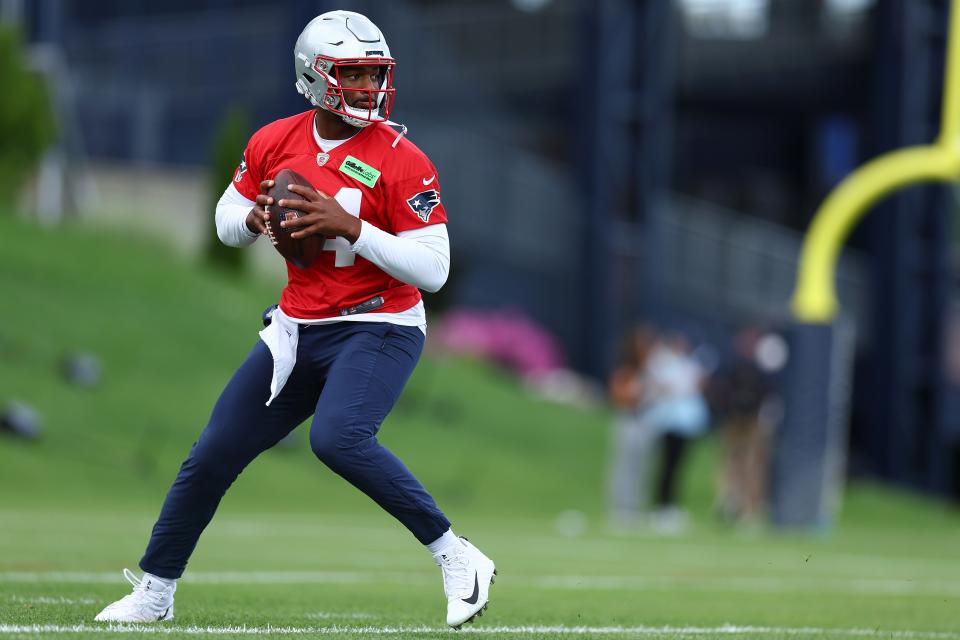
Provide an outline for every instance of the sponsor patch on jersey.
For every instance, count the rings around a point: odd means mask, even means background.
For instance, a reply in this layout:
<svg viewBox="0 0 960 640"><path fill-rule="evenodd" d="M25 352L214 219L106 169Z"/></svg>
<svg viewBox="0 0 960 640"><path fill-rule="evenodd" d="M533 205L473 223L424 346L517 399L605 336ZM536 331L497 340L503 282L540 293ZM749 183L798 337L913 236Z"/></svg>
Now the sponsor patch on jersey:
<svg viewBox="0 0 960 640"><path fill-rule="evenodd" d="M242 157L241 162L235 175L234 181L238 183L242 180L244 174L247 170L247 165L244 154Z"/></svg>
<svg viewBox="0 0 960 640"><path fill-rule="evenodd" d="M440 198L439 193L435 190L427 190L419 193L407 200L407 203L413 211L423 222L428 222L431 214L435 207L440 204Z"/></svg>
<svg viewBox="0 0 960 640"><path fill-rule="evenodd" d="M340 171L349 176L354 178L367 186L373 188L381 174L381 172L358 159L352 156L347 156L339 168Z"/></svg>

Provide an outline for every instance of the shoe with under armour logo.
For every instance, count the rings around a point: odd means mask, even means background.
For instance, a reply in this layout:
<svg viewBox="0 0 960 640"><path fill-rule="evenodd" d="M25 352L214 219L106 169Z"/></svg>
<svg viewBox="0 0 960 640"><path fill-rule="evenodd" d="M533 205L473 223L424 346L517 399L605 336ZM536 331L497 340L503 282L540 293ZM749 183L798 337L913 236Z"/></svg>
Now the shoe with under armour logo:
<svg viewBox="0 0 960 640"><path fill-rule="evenodd" d="M488 606L490 585L494 583L497 572L494 562L480 551L465 538L459 538L459 545L434 556L434 560L441 567L444 583L444 590L448 600L447 624L456 629L482 615Z"/></svg>
<svg viewBox="0 0 960 640"><path fill-rule="evenodd" d="M100 612L93 620L97 621L120 622L152 622L172 620L174 616L173 598L177 583L168 584L162 584L146 577L142 580L138 578L129 569L124 569L123 574L133 587L132 593L109 605Z"/></svg>

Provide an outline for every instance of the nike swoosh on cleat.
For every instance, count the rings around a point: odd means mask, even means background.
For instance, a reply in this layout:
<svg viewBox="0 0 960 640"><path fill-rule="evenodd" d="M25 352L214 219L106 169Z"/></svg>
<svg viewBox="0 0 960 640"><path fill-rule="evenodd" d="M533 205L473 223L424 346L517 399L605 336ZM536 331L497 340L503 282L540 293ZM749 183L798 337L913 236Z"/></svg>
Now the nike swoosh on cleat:
<svg viewBox="0 0 960 640"><path fill-rule="evenodd" d="M468 604L474 604L478 601L479 593L479 587L477 574L475 571L475 584L474 589L472 595L468 598L462 598L462 601Z"/></svg>
<svg viewBox="0 0 960 640"><path fill-rule="evenodd" d="M422 179L422 182L423 186L428 186L435 180L436 176L435 174L428 179Z"/></svg>
<svg viewBox="0 0 960 640"><path fill-rule="evenodd" d="M162 620L165 619L170 610L169 606L158 618L158 620Z"/></svg>

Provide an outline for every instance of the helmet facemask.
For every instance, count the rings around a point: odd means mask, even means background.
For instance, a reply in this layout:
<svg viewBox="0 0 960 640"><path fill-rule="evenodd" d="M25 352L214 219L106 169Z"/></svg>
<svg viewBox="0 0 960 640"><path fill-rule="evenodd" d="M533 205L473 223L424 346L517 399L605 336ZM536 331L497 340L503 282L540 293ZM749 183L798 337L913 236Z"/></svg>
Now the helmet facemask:
<svg viewBox="0 0 960 640"><path fill-rule="evenodd" d="M309 67L318 77L301 91L317 106L340 116L344 121L353 126L364 127L375 122L384 122L388 120L395 98L395 90L393 86L393 72L396 62L391 58L372 57L367 58L343 59L317 55ZM355 67L378 67L380 79L378 87L374 89L345 87L342 79ZM366 97L367 107L353 107L349 104L362 94ZM311 79L310 74L301 75L308 83Z"/></svg>

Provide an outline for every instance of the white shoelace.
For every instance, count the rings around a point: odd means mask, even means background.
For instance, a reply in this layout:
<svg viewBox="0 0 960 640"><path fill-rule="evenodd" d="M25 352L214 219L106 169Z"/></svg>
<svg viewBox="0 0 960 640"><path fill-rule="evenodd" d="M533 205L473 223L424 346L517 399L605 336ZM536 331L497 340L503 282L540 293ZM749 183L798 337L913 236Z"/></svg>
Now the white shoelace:
<svg viewBox="0 0 960 640"><path fill-rule="evenodd" d="M444 589L448 598L459 597L468 597L473 593L475 572L470 570L470 563L465 552L452 555L439 555L435 557L435 561L441 568L444 581Z"/></svg>
<svg viewBox="0 0 960 640"><path fill-rule="evenodd" d="M148 583L137 577L133 572L124 567L123 575L133 587L133 593L127 596L142 599L152 600L157 607L161 606L166 595L166 590L162 591L156 591L152 590L148 587Z"/></svg>

